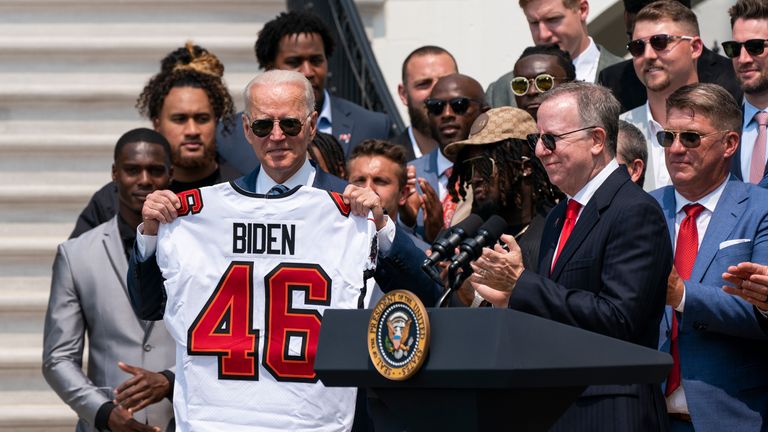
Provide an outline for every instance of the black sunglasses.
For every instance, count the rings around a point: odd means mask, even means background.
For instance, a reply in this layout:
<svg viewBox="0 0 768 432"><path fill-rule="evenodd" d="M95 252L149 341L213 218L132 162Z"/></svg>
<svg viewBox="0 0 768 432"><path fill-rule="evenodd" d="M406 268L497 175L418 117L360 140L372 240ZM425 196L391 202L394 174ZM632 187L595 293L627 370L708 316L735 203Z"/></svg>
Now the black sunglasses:
<svg viewBox="0 0 768 432"><path fill-rule="evenodd" d="M254 134L255 135L262 138L268 136L272 131L275 123L278 123L280 128L285 135L290 136L295 136L299 134L303 128L304 124L301 120L294 118L284 118L282 119L260 119L254 120L251 124L251 129Z"/></svg>
<svg viewBox="0 0 768 432"><path fill-rule="evenodd" d="M725 133L729 132L728 130L720 131L715 131L704 135L694 131L677 131L664 130L657 132L656 137L659 144L663 147L671 147L675 140L679 138L681 144L687 148L697 148L701 143L702 138L719 133Z"/></svg>
<svg viewBox="0 0 768 432"><path fill-rule="evenodd" d="M546 134L535 133L527 135L527 140L531 149L535 151L535 147L540 139L545 148L550 151L555 151L556 147L556 141L563 137L574 133L600 127L598 126L589 126L557 135L551 134Z"/></svg>
<svg viewBox="0 0 768 432"><path fill-rule="evenodd" d="M523 96L528 93L531 82L539 92L543 93L553 88L556 81L566 79L564 78L555 77L549 74L543 73L533 78L519 77L513 78L510 82L511 88L513 93L518 96Z"/></svg>
<svg viewBox="0 0 768 432"><path fill-rule="evenodd" d="M649 37L633 40L627 43L626 47L629 53L634 57L638 57L643 55L645 51L645 46L648 42L652 48L657 51L662 51L668 48L671 41L678 40L693 40L694 38L690 36L683 36L663 34L657 34Z"/></svg>
<svg viewBox="0 0 768 432"><path fill-rule="evenodd" d="M751 39L744 42L728 41L722 42L722 45L725 55L730 58L735 58L740 55L742 46L745 48L748 54L755 56L763 54L765 47L766 39Z"/></svg>
<svg viewBox="0 0 768 432"><path fill-rule="evenodd" d="M479 101L465 97L456 97L449 100L444 100L431 98L424 101L428 113L435 116L441 115L445 109L446 105L450 105L451 109L455 114L460 115L466 113L472 103L481 103Z"/></svg>

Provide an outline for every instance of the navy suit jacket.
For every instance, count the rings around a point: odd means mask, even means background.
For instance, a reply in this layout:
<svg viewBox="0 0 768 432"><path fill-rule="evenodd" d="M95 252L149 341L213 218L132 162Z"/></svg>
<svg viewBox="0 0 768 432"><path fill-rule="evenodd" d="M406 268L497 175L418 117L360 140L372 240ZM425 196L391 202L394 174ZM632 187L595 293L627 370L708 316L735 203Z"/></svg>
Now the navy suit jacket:
<svg viewBox="0 0 768 432"><path fill-rule="evenodd" d="M386 257L380 254L375 279L384 293L399 288L412 290L426 305L432 306L440 296L439 287L424 282L429 279L419 268L425 257L423 249L419 249L409 235L396 225L396 234L392 247ZM162 275L155 259L151 256L142 262L137 259L138 251L134 245L129 261L128 288L133 308L139 317L146 320L161 320L165 309L166 297ZM317 168L312 187L342 193L348 183ZM247 191L254 191L259 167L247 175L233 181L237 186ZM419 282L413 284L415 278Z"/></svg>
<svg viewBox="0 0 768 432"><path fill-rule="evenodd" d="M510 296L509 307L521 311L655 349L658 341L658 326L664 311L667 281L672 264L672 249L662 212L656 202L631 180L624 166L620 166L607 178L584 208L551 273L550 268L564 220L566 200L562 200L548 215L540 248L538 274L525 269ZM552 430L627 431L642 431L665 430L667 419L663 396L659 385L637 384L636 385L589 386L557 423Z"/></svg>
<svg viewBox="0 0 768 432"><path fill-rule="evenodd" d="M768 348L765 342L768 338L762 330L750 304L722 291L722 275L729 266L744 261L768 263L768 191L732 178L727 184L713 213L705 235L701 242L690 279L685 282L685 299L684 312L679 314L678 341L681 366L681 378L689 411L696 431L763 431L768 429ZM676 201L673 186L668 186L651 192L662 206L667 221L670 238L674 238ZM668 306L660 327L660 350L669 351L669 337L673 310Z"/></svg>
<svg viewBox="0 0 768 432"><path fill-rule="evenodd" d="M332 121L332 135L338 140L347 158L352 149L363 140L371 138L382 139L388 139L391 134L391 120L386 114L370 111L342 98L331 96L330 102ZM218 153L238 169L244 175L254 170L259 164L250 143L246 140L241 121L242 111L236 115L236 121L233 130L224 133L222 123L217 129L216 141Z"/></svg>

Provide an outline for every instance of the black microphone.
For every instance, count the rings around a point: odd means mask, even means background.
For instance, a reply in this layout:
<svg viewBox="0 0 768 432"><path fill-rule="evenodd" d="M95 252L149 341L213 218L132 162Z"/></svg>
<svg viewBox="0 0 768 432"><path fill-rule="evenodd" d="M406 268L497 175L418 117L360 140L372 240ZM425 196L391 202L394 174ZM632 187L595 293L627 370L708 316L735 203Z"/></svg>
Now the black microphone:
<svg viewBox="0 0 768 432"><path fill-rule="evenodd" d="M454 250L462 240L475 234L483 222L482 218L476 214L470 214L467 218L445 231L431 246L431 255L422 263L422 269L426 269L431 266L433 266L438 262L445 259L449 259L454 254Z"/></svg>
<svg viewBox="0 0 768 432"><path fill-rule="evenodd" d="M493 215L479 228L476 236L472 238L468 238L463 241L459 247L460 252L453 260L449 268L450 271L455 271L459 268L465 267L469 262L479 257L482 253L483 247L490 246L502 235L508 224L500 215Z"/></svg>

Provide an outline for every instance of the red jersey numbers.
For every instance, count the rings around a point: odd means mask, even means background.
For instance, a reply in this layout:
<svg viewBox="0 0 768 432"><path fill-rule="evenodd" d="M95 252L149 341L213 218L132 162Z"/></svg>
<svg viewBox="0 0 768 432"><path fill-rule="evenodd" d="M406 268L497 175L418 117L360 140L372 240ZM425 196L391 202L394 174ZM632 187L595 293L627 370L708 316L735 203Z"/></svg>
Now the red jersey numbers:
<svg viewBox="0 0 768 432"><path fill-rule="evenodd" d="M277 265L265 278L265 342L262 363L267 371L278 381L317 382L317 377L314 371L314 362L322 317L317 310L296 307L293 303L294 293L303 292L305 305L331 306L331 280L321 267L314 265L290 263ZM252 310L254 306L253 279L253 262L233 262L222 277L217 287L188 331L188 355L213 355L219 357L219 379L258 380L258 338L261 332L253 329Z"/></svg>
<svg viewBox="0 0 768 432"><path fill-rule="evenodd" d="M177 194L177 195L181 202L181 207L177 210L178 216L185 216L191 213L196 214L200 212L203 207L203 203L199 189L191 189Z"/></svg>

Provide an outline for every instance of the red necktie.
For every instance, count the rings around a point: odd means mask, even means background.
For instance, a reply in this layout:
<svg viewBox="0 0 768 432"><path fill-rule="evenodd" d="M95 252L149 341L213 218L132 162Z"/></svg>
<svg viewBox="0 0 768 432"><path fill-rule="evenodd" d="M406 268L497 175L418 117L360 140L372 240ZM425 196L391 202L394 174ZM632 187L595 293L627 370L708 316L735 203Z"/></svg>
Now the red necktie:
<svg viewBox="0 0 768 432"><path fill-rule="evenodd" d="M581 204L572 199L569 199L565 214L565 218L560 237L560 241L552 261L551 271L554 268L555 264L575 225L581 206Z"/></svg>
<svg viewBox="0 0 768 432"><path fill-rule="evenodd" d="M457 203L453 201L450 193L446 193L445 197L441 201L443 212L444 228L449 228L451 220L455 212L456 207ZM452 173L452 167L448 167L442 174L447 179L449 179Z"/></svg>
<svg viewBox="0 0 768 432"><path fill-rule="evenodd" d="M758 133L755 141L750 164L750 171L749 182L755 184L759 183L762 180L766 163L766 123L768 123L768 113L764 112L757 112L754 117L754 120L757 124Z"/></svg>
<svg viewBox="0 0 768 432"><path fill-rule="evenodd" d="M675 267L681 279L686 280L690 279L691 272L694 265L698 250L698 232L696 223L696 219L705 208L700 204L688 204L682 208L686 215L680 225L676 243L674 262ZM674 362L673 367L669 374L665 392L665 396L669 396L679 387L681 380L680 361L678 343L678 322L676 316L676 311L673 310L672 319L671 341L670 352Z"/></svg>

